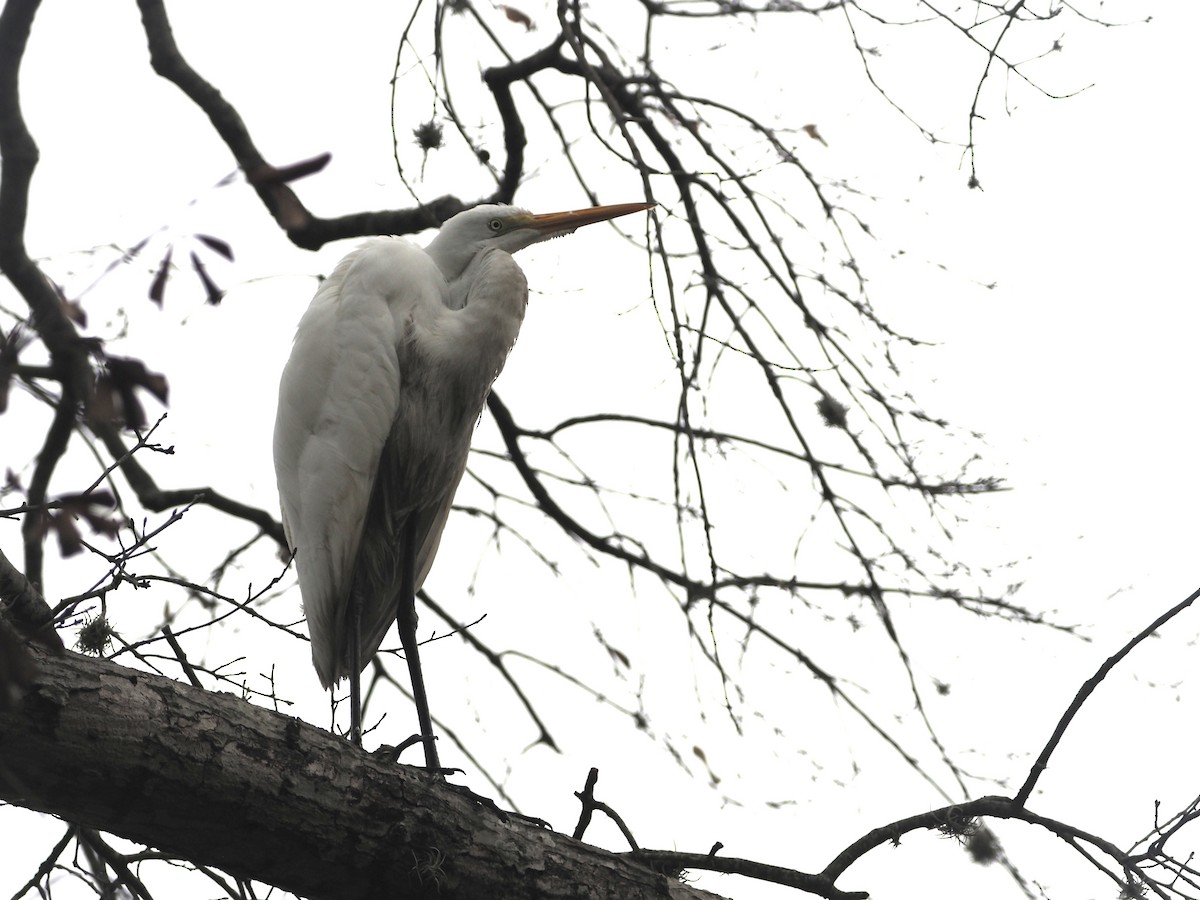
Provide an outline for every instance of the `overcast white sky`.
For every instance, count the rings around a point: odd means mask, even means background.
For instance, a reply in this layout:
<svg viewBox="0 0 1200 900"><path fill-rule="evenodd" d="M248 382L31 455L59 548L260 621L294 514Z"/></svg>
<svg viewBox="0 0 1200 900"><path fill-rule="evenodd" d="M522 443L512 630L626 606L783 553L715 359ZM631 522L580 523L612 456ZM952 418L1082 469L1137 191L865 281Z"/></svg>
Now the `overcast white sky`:
<svg viewBox="0 0 1200 900"><path fill-rule="evenodd" d="M910 263L874 271L876 303L901 328L942 342L912 360L913 389L931 410L986 434L991 458L1016 488L980 511L987 528L963 534L965 547L987 559L1023 558L1021 602L1082 626L1094 643L1052 641L1021 631L914 636L932 654L957 659L954 706L941 724L963 747L985 747L988 773L1009 753L1017 781L1082 679L1128 637L1195 587L1200 486L1195 478L1195 342L1200 320L1192 269L1197 236L1193 48L1200 21L1197 5L1160 3L1152 25L1068 34L1054 87L1096 86L1070 101L1049 102L1021 95L1011 118L993 113L980 130L982 191L968 191L954 151L932 151L853 77L854 66L825 61L827 79L796 101L829 141L825 169L840 168L881 197L875 231L909 250ZM96 274L76 251L110 242L129 244L167 220L180 233L243 217L256 223L241 282L218 311L170 304L166 320L186 325L170 354L209 348L189 374L173 370L172 433L192 435L175 462L178 482L210 483L213 462L227 466L221 486L274 506L268 451L275 383L295 322L313 290L312 273L328 269L347 247L326 248L315 260L289 250L243 189L209 189L232 167L225 152L176 90L148 74L134 4L46 4L23 79L27 117L43 151L28 239L34 253L79 267L66 283L77 291ZM750 796L793 800L784 811L723 804L720 791L698 789L670 765L645 765L647 747L584 747L568 757L518 758L513 788L545 793L527 807L569 831L585 767L599 764L609 800L631 818L644 845L699 850L720 839L730 854L811 869L866 829L940 803L917 785L880 781L852 748L856 725L846 720L840 734L811 734L815 764L749 746L705 744L716 767ZM305 186L305 197L323 214L404 203L387 156L386 86L398 18L372 29L369 10L353 4L341 29L269 6L173 6L178 35L192 62L237 104L268 157L281 163L333 148L336 161L322 180ZM1190 739L1197 668L1194 616L1142 653L1080 719L1038 809L1122 838L1150 828L1152 799L1176 799L1195 782ZM908 841L901 852L879 851L840 882L882 898L1017 896L1002 874L970 867L935 838ZM597 332L537 297L503 389L516 395L579 352L562 331ZM1046 878L1056 899L1110 894L1067 856L1049 866L1050 838L1009 830L1005 838L1026 875ZM536 290L586 290L588 268L568 276L532 254L521 260ZM742 898L790 895L712 878L701 886ZM0 828L57 833L20 813L0 809ZM9 894L28 872L0 863L0 895ZM279 659L303 678L304 647L283 647ZM17 528L0 526L0 547L19 560ZM212 425L219 419L239 434L238 450ZM532 205L554 186L539 185L520 199ZM607 377L638 378L607 360ZM592 839L616 849L620 842L600 831ZM607 201L633 200L625 184ZM319 696L306 714L321 723ZM611 303L586 314L612 317ZM919 259L947 264L942 275Z"/></svg>

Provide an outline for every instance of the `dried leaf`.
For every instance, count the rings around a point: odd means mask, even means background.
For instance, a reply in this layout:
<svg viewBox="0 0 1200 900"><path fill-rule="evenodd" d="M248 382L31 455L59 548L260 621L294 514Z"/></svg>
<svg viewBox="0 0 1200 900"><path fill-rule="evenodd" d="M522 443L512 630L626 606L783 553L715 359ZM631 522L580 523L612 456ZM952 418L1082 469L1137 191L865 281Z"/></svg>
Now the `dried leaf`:
<svg viewBox="0 0 1200 900"><path fill-rule="evenodd" d="M108 357L106 367L117 384L141 387L149 391L161 402L165 404L168 398L168 388L167 381L163 375L149 371L143 362L137 359L121 357Z"/></svg>
<svg viewBox="0 0 1200 900"><path fill-rule="evenodd" d="M151 238L148 236L139 241L125 252L125 258L128 260L134 258L143 250Z"/></svg>
<svg viewBox="0 0 1200 900"><path fill-rule="evenodd" d="M51 524L57 535L61 554L64 559L78 554L83 548L83 541L71 515L59 512L51 516Z"/></svg>
<svg viewBox="0 0 1200 900"><path fill-rule="evenodd" d="M803 131L812 139L820 142L824 146L828 147L828 145L824 138L821 136L816 125L814 124L808 124L803 126Z"/></svg>
<svg viewBox="0 0 1200 900"><path fill-rule="evenodd" d="M625 668L627 669L631 667L631 663L629 657L623 652L609 645L607 648L610 655Z"/></svg>
<svg viewBox="0 0 1200 900"><path fill-rule="evenodd" d="M230 243L210 235L198 233L194 235L195 238L226 259L230 261L234 261L234 255Z"/></svg>
<svg viewBox="0 0 1200 900"><path fill-rule="evenodd" d="M59 498L64 513L85 519L93 533L112 538L121 530L124 521L103 514L92 508L99 507L110 511L116 507L115 499L111 492L104 490L96 490L86 494L71 494Z"/></svg>
<svg viewBox="0 0 1200 900"><path fill-rule="evenodd" d="M211 278L202 262L196 254L193 252L190 254L193 268L200 279L205 289L207 296L207 303L211 305L218 305L222 300L224 293Z"/></svg>
<svg viewBox="0 0 1200 900"><path fill-rule="evenodd" d="M169 274L173 248L168 248L155 274L149 292L149 298L161 308L163 304L165 289Z"/></svg>
<svg viewBox="0 0 1200 900"><path fill-rule="evenodd" d="M116 397L111 380L102 372L98 377L91 397L88 402L86 413L87 418L93 422L114 423L119 422Z"/></svg>
<svg viewBox="0 0 1200 900"><path fill-rule="evenodd" d="M705 767L707 771L712 785L716 785L720 783L721 779L713 771L708 761L705 753L699 745L693 746L693 753ZM713 852L715 853L716 849L720 849L719 846L714 848Z"/></svg>
<svg viewBox="0 0 1200 900"><path fill-rule="evenodd" d="M115 507L115 499L111 492L106 490L97 490L87 493L76 493L62 495L56 499L62 509L73 514L83 514L91 506L102 506L110 509Z"/></svg>
<svg viewBox="0 0 1200 900"><path fill-rule="evenodd" d="M121 417L128 428L137 431L143 430L147 423L144 407L132 390L117 390L121 412Z"/></svg>
<svg viewBox="0 0 1200 900"><path fill-rule="evenodd" d="M93 533L109 538L115 538L125 523L123 519L100 515L90 511L83 511L82 516L88 523Z"/></svg>
<svg viewBox="0 0 1200 900"><path fill-rule="evenodd" d="M54 498L59 508L52 512L43 512L41 520L37 523L36 532L41 541L50 530L55 530L62 555L66 557L78 554L84 545L74 520L81 518L87 522L93 533L111 538L118 533L124 522L101 513L97 507L106 510L115 509L116 502L112 493L106 490L98 490L83 494L69 494Z"/></svg>
<svg viewBox="0 0 1200 900"><path fill-rule="evenodd" d="M500 4L499 9L504 12L507 18L511 21L525 26L527 33L536 29L532 19L526 13L511 6Z"/></svg>
<svg viewBox="0 0 1200 900"><path fill-rule="evenodd" d="M140 388L148 391L165 405L168 397L168 385L164 376L149 371L140 360L120 357L108 357L104 364L104 370L100 372L88 411L88 417L97 421L114 422L123 421L126 426L137 431L145 427L146 421L145 412L134 390Z"/></svg>

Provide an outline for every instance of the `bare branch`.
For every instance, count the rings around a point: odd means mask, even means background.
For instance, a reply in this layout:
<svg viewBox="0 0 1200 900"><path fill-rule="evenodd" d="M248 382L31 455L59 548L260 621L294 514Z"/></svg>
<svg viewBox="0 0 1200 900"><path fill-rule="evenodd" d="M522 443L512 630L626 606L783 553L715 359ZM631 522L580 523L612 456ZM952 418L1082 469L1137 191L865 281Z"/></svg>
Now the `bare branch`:
<svg viewBox="0 0 1200 900"><path fill-rule="evenodd" d="M1023 804L1028 800L1050 757L1060 742L1070 724L1085 702L1113 668L1123 660L1144 640L1157 633L1160 628L1180 613L1191 606L1200 596L1199 588L1185 599L1157 618L1116 653L1106 659L1093 676L1082 685L1076 696L1059 721L1051 737L1039 755L1027 778L1015 796L1014 803Z"/></svg>

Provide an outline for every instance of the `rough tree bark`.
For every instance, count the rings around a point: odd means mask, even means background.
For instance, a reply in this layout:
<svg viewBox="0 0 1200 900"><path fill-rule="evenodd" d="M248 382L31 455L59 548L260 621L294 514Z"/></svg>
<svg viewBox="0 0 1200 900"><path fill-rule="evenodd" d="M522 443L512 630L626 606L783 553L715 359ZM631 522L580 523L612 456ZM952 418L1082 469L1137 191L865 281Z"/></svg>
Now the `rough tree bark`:
<svg viewBox="0 0 1200 900"><path fill-rule="evenodd" d="M55 658L36 650L39 671L18 707L0 711L0 798L49 813L312 898L606 898L715 898L617 855L511 817L506 819L417 770L354 749L345 741L294 718L254 706L232 695L211 692L72 653Z"/></svg>

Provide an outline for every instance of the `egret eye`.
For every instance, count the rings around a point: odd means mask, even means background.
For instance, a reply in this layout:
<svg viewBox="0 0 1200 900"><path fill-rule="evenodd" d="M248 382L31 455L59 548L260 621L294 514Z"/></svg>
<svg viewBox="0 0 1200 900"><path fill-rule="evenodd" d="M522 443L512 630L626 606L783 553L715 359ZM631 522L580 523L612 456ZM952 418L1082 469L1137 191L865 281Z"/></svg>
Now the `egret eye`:
<svg viewBox="0 0 1200 900"><path fill-rule="evenodd" d="M497 218L489 220L488 225L489 230L494 233L499 233L504 230L504 225L503 221Z"/></svg>

